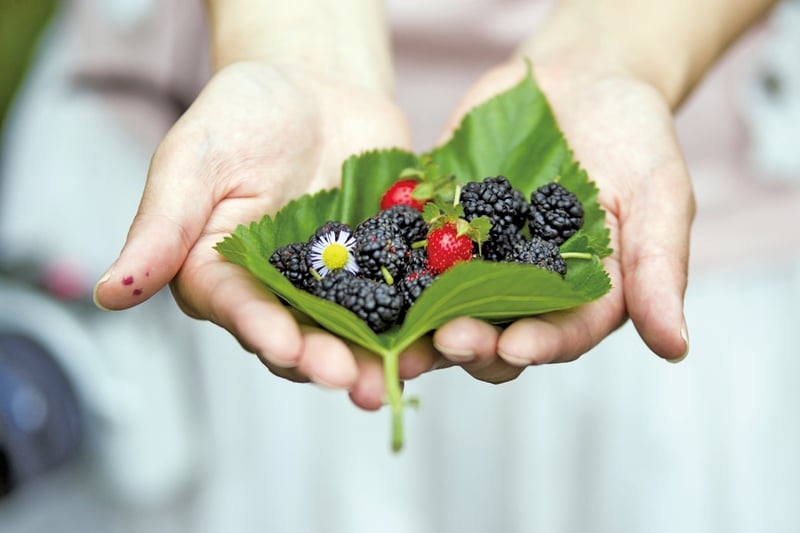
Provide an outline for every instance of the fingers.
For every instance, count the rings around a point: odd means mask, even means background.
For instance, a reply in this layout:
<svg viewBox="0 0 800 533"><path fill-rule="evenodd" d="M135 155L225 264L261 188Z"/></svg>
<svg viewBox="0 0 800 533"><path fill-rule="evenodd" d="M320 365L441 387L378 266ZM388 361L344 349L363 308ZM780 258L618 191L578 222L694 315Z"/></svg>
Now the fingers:
<svg viewBox="0 0 800 533"><path fill-rule="evenodd" d="M349 389L349 396L352 402L357 406L363 409L372 411L378 409L384 405L385 389L383 364L380 357L369 353L359 348L355 348L359 378L355 384Z"/></svg>
<svg viewBox="0 0 800 533"><path fill-rule="evenodd" d="M161 146L154 157L137 215L132 224L125 244L118 258L96 284L94 294L95 301L100 308L116 310L125 309L143 302L161 289L176 275L207 221L214 201L210 190L203 180L197 178L200 174L196 155L182 147L173 149L174 142Z"/></svg>
<svg viewBox="0 0 800 533"><path fill-rule="evenodd" d="M460 364L464 370L477 379L491 383L498 384L512 380L519 376L524 369L520 366L513 366L497 357L497 344L500 334L500 329L487 323L466 317L452 320L440 328L434 335L433 342L436 347L448 361L454 364Z"/></svg>
<svg viewBox="0 0 800 533"><path fill-rule="evenodd" d="M271 360L259 354L262 363L276 376L298 383L312 382L318 385L333 389L347 389L353 387L361 378L361 369L357 366L352 353L347 345L340 339L316 327L302 326L303 346L297 365L292 367L278 366ZM371 380L374 376L366 375L367 380Z"/></svg>
<svg viewBox="0 0 800 533"><path fill-rule="evenodd" d="M229 331L245 349L258 355L262 360L280 367L298 367L305 351L303 335L294 315L260 282L243 269L226 261L208 246L206 251L207 257L190 261L174 280L172 287L176 302L187 315L197 318L209 320Z"/></svg>
<svg viewBox="0 0 800 533"><path fill-rule="evenodd" d="M626 316L622 291L619 285L621 281L619 267L614 259L606 259L605 266L611 278L613 288L611 292L597 301L568 310L548 313L519 320L510 325L502 334L498 340L497 349L499 356L510 365L523 366L573 361L588 351L624 323Z"/></svg>
<svg viewBox="0 0 800 533"><path fill-rule="evenodd" d="M208 247L202 247L209 250L209 257L203 260L192 258L172 283L176 302L187 315L209 320L229 331L245 349L256 354L263 363L276 375L297 382L310 381L329 388L344 389L351 387L358 379L358 370L350 348L340 339L314 326L298 324L298 316L285 306L262 284L243 269L225 261Z"/></svg>
<svg viewBox="0 0 800 533"><path fill-rule="evenodd" d="M349 392L351 400L357 406L367 410L375 410L384 405L386 392L384 370L382 359L358 346L351 346L358 366L358 379ZM401 380L413 379L432 369L440 356L428 339L424 338L416 341L400 355L398 363L399 376Z"/></svg>
<svg viewBox="0 0 800 533"><path fill-rule="evenodd" d="M297 369L302 375L308 376L311 381L323 386L336 389L345 389L351 387L358 380L358 369L351 351L344 341L320 329L304 326L304 342L303 349Z"/></svg>
<svg viewBox="0 0 800 533"><path fill-rule="evenodd" d="M461 317L450 321L437 330L433 338L433 344L447 359L458 364L472 364L476 366L480 366L495 355L498 332L495 327L484 322L466 317Z"/></svg>
<svg viewBox="0 0 800 533"><path fill-rule="evenodd" d="M657 169L645 188L641 191L621 225L622 239L625 244L622 250L622 266L625 298L628 312L641 337L654 353L673 362L681 361L689 352L688 333L683 313L685 289L687 285L690 227L694 216L695 206L688 174L680 159L673 164Z"/></svg>

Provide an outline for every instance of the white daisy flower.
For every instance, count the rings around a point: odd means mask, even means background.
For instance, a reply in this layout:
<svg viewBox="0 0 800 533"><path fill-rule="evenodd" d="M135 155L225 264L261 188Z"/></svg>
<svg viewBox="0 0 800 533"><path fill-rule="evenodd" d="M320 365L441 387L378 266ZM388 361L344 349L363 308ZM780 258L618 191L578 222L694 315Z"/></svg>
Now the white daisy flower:
<svg viewBox="0 0 800 533"><path fill-rule="evenodd" d="M323 278L332 271L343 269L354 274L358 272L359 268L352 253L352 250L356 243L355 238L347 231L341 231L337 233L332 231L317 239L312 245L309 252L313 269Z"/></svg>

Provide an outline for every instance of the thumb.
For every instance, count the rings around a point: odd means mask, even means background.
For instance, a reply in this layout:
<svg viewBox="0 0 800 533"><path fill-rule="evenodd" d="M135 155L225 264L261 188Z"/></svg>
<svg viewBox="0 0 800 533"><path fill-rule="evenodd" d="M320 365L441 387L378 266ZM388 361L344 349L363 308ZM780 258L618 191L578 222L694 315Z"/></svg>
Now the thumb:
<svg viewBox="0 0 800 533"><path fill-rule="evenodd" d="M118 258L94 286L94 301L98 307L111 310L125 309L145 301L169 283L180 269L188 253L198 238L211 212L211 195L203 180L198 179L196 159L187 153L175 153L160 147L153 159L138 211L133 221L125 243Z"/></svg>
<svg viewBox="0 0 800 533"><path fill-rule="evenodd" d="M621 259L625 300L628 313L644 342L658 355L672 362L678 362L686 356L689 348L688 333L684 315L684 295L687 284L690 230L695 208L690 179L681 157L657 168L631 201L628 216L621 220Z"/></svg>

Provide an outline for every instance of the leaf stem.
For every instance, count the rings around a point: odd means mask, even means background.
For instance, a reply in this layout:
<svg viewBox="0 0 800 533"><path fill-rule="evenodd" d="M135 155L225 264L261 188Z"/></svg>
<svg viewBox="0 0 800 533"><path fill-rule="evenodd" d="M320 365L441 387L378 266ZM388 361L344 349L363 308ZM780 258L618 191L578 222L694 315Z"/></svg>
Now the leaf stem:
<svg viewBox="0 0 800 533"><path fill-rule="evenodd" d="M385 265L381 265L381 272L383 277L385 281L388 285L393 285L394 281L393 277L390 272L386 267Z"/></svg>
<svg viewBox="0 0 800 533"><path fill-rule="evenodd" d="M562 258L567 259L592 259L593 254L588 252L566 252L561 254Z"/></svg>
<svg viewBox="0 0 800 533"><path fill-rule="evenodd" d="M403 402L399 376L399 352L392 351L384 353L383 359L384 367L384 374L387 402L391 411L392 429L391 447L393 452L398 452L402 449L403 443Z"/></svg>

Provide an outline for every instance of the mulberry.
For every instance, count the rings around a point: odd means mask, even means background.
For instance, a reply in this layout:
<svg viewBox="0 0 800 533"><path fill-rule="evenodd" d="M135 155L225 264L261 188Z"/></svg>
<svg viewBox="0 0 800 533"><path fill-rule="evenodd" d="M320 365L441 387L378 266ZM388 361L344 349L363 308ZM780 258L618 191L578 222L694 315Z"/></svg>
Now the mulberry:
<svg viewBox="0 0 800 533"><path fill-rule="evenodd" d="M351 311L367 323L370 328L377 333L385 331L398 322L403 312L403 297L396 287L380 282L356 276L344 270L340 270L331 273L320 281L314 288L313 293L317 296L335 303Z"/></svg>
<svg viewBox="0 0 800 533"><path fill-rule="evenodd" d="M548 241L534 235L530 240L517 245L505 261L526 264L531 264L550 271L559 273L562 277L566 275L567 270L567 266L565 261L561 255L558 246L552 241Z"/></svg>
<svg viewBox="0 0 800 533"><path fill-rule="evenodd" d="M307 261L309 247L307 243L303 242L287 244L286 246L279 247L270 257L268 261L296 287L305 290L309 290L315 285L316 281L310 271Z"/></svg>
<svg viewBox="0 0 800 533"><path fill-rule="evenodd" d="M376 215L366 220L357 226L354 235L356 243L353 253L362 275L375 280L386 280L388 283L387 274L393 279L398 277L404 273L410 253L410 247L399 228Z"/></svg>
<svg viewBox="0 0 800 533"><path fill-rule="evenodd" d="M519 245L525 242L525 237L516 226L511 225L504 232L492 235L490 230L490 239L481 245L481 255L482 259L490 261L501 262L505 260L514 250ZM478 254L477 245L475 245L475 253Z"/></svg>
<svg viewBox="0 0 800 533"><path fill-rule="evenodd" d="M321 238L332 234L336 237L338 237L339 233L343 231L350 233L352 233L350 226L346 223L338 221L330 220L318 228L309 238L309 244L311 245L315 241Z"/></svg>
<svg viewBox="0 0 800 533"><path fill-rule="evenodd" d="M464 210L464 218L469 221L480 216L488 217L492 225L490 232L490 239L496 235L504 233L511 227L520 228L524 226L528 209L528 205L523 194L519 191L514 189L506 177L502 176L488 177L480 182L470 182L464 185L459 198Z"/></svg>
<svg viewBox="0 0 800 533"><path fill-rule="evenodd" d="M408 243L412 243L423 240L427 237L428 227L421 212L408 205L398 204L381 211L373 218L380 223L396 226Z"/></svg>
<svg viewBox="0 0 800 533"><path fill-rule="evenodd" d="M404 275L397 284L398 289L404 297L404 315L407 313L411 306L419 297L424 289L431 285L437 276L430 271L427 261L427 254L425 248L418 248L411 251L407 269Z"/></svg>
<svg viewBox="0 0 800 533"><path fill-rule="evenodd" d="M537 235L548 241L553 241L559 246L580 229L583 225L584 210L582 205L575 195L559 183L551 182L540 187L532 193L530 208L528 215L529 227L532 235Z"/></svg>

